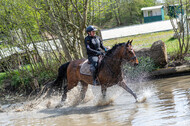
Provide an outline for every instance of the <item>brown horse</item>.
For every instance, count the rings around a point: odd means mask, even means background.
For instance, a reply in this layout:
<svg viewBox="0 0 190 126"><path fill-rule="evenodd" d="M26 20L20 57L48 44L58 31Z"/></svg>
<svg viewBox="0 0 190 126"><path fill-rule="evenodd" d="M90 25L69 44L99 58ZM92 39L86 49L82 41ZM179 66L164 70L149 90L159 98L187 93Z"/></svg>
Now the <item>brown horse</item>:
<svg viewBox="0 0 190 126"><path fill-rule="evenodd" d="M98 69L99 72L98 75L99 86L101 86L101 90L104 98L106 95L106 88L114 85L117 84L123 88L132 95L133 95L137 101L137 97L135 93L125 84L123 80L121 68L122 68L122 64L128 62L134 65L138 65L138 61L132 47L132 40L125 43L123 43L117 44L110 49L104 57ZM63 85L64 91L63 95L62 96L62 102L63 100L64 102L67 97L67 92L76 86L77 86L78 82L81 82L82 88L80 93L80 97L82 101L83 100L85 96L88 86L88 84L92 84L92 76L84 75L80 73L80 64L84 62L87 59L78 59L80 60L76 60L63 64L59 69L58 76L57 78L53 84L53 86L59 86L63 84L64 79L67 79L67 84Z"/></svg>

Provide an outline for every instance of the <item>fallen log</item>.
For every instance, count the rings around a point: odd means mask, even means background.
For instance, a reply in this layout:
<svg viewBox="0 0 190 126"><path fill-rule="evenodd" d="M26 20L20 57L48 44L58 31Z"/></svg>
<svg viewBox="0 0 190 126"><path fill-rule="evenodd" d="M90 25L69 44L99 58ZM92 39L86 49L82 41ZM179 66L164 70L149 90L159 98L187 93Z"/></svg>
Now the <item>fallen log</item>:
<svg viewBox="0 0 190 126"><path fill-rule="evenodd" d="M190 65L180 65L182 66L172 67L164 68L153 71L150 73L149 72L149 77L154 77L165 76L178 74L183 73L190 73Z"/></svg>

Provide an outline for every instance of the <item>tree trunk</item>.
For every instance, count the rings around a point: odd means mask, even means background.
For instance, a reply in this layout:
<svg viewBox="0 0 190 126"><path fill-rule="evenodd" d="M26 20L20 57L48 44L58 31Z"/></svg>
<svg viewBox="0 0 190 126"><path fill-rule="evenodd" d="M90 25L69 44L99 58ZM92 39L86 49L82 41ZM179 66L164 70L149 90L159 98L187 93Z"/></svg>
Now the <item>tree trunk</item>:
<svg viewBox="0 0 190 126"><path fill-rule="evenodd" d="M58 37L62 46L62 48L65 54L65 57L67 61L71 61L72 59L72 58L66 45L61 35L59 34L58 33Z"/></svg>
<svg viewBox="0 0 190 126"><path fill-rule="evenodd" d="M83 31L81 31L79 32L80 36L79 34L80 38L80 44L82 48L82 52L83 56L81 56L87 58L86 48L84 40L84 36Z"/></svg>

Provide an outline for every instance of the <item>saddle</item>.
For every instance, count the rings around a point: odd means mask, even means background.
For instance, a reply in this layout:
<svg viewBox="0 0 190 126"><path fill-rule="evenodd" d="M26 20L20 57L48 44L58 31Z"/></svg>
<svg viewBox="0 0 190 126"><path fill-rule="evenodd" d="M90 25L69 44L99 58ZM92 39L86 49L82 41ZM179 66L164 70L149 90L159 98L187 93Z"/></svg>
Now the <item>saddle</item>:
<svg viewBox="0 0 190 126"><path fill-rule="evenodd" d="M90 66L91 64L89 60L87 59L79 65L81 66L80 70L80 73L84 75L87 75L92 76L92 74L90 70ZM104 56L100 55L98 58L98 69L100 67L102 60Z"/></svg>

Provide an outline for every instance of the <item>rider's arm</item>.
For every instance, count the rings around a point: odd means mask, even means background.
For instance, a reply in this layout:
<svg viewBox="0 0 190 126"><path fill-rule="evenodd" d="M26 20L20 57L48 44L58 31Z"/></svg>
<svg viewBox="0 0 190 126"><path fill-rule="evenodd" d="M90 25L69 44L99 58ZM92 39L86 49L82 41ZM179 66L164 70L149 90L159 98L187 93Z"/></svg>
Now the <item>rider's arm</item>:
<svg viewBox="0 0 190 126"><path fill-rule="evenodd" d="M98 38L100 42L100 47L106 52L107 52L107 48L103 45L102 39L100 37Z"/></svg>

